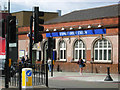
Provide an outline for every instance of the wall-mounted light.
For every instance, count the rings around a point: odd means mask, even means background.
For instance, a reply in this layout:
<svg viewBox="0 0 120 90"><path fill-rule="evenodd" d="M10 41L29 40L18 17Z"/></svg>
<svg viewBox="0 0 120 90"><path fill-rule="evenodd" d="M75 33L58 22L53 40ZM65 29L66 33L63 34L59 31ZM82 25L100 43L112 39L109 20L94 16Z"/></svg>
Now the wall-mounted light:
<svg viewBox="0 0 120 90"><path fill-rule="evenodd" d="M91 28L91 25L88 25L88 28Z"/></svg>
<svg viewBox="0 0 120 90"><path fill-rule="evenodd" d="M78 29L82 29L81 25L80 27L79 25Z"/></svg>
<svg viewBox="0 0 120 90"><path fill-rule="evenodd" d="M49 31L49 29L45 30L48 31Z"/></svg>
<svg viewBox="0 0 120 90"><path fill-rule="evenodd" d="M53 31L57 31L56 27Z"/></svg>
<svg viewBox="0 0 120 90"><path fill-rule="evenodd" d="M99 24L98 26L99 28L103 26Z"/></svg>
<svg viewBox="0 0 120 90"><path fill-rule="evenodd" d="M65 30L65 28L63 26L61 30Z"/></svg>
<svg viewBox="0 0 120 90"><path fill-rule="evenodd" d="M72 26L71 28L70 26L70 30L73 30Z"/></svg>

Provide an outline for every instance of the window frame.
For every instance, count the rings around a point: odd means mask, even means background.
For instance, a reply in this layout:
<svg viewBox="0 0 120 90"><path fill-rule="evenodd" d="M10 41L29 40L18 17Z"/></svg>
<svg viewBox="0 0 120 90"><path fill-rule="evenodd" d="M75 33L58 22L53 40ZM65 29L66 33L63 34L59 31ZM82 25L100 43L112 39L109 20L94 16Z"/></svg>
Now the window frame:
<svg viewBox="0 0 120 90"><path fill-rule="evenodd" d="M93 51L94 55L93 53L94 58L94 62L112 62L112 45L109 40L105 39L100 40L102 39L100 39L96 41L93 47ZM96 60L96 56L95 51L99 52L98 53L97 56L98 56ZM100 59L100 51L102 51L102 56L101 54L102 58L101 56L102 59ZM104 59L105 55L104 57L105 53L104 52L106 51L106 57L107 55L106 60ZM109 49L111 53L110 52L111 57L110 55L110 61L109 58L109 53L108 55ZM98 46L96 46L97 43ZM110 48L109 46L110 44ZM106 42L108 43L105 43Z"/></svg>
<svg viewBox="0 0 120 90"><path fill-rule="evenodd" d="M76 40L74 44L74 54L73 53L74 61L78 61L80 56L80 50L82 53L81 53L81 57L84 61L86 57L86 48L85 48L85 43L82 40ZM76 59L76 52L78 52L78 54ZM80 43L82 42L82 46L80 47L81 44ZM77 44L77 45L76 45ZM76 46L77 46L77 47ZM84 58L83 57L84 57Z"/></svg>
<svg viewBox="0 0 120 90"><path fill-rule="evenodd" d="M66 44L65 41L63 40L59 42L59 57L60 57L60 61L66 61ZM62 58L61 58L61 50L63 53L62 53ZM62 43L62 44L61 44ZM62 45L62 46L61 46Z"/></svg>

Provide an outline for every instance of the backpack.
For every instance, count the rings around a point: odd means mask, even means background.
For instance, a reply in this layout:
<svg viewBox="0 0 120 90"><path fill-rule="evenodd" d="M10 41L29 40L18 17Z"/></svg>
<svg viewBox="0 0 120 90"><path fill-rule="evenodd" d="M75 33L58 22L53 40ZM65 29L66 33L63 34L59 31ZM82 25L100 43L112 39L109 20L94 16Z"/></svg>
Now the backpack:
<svg viewBox="0 0 120 90"><path fill-rule="evenodd" d="M80 60L76 63L79 64L83 64L84 62L82 59L80 62Z"/></svg>

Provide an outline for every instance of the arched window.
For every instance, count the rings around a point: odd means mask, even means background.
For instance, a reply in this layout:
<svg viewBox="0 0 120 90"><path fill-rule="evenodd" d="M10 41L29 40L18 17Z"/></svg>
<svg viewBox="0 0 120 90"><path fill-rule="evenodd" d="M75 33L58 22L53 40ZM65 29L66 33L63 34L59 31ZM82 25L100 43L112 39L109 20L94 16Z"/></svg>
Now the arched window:
<svg viewBox="0 0 120 90"><path fill-rule="evenodd" d="M62 61L66 61L66 45L64 41L63 40L59 42L61 43L59 44L60 46L60 53L59 51L60 55L60 60Z"/></svg>
<svg viewBox="0 0 120 90"><path fill-rule="evenodd" d="M111 61L111 51L112 49L111 44L108 40L104 39L100 40L98 40L94 45L94 60L100 62L98 61L102 62L100 61L105 61L106 62L107 61Z"/></svg>
<svg viewBox="0 0 120 90"><path fill-rule="evenodd" d="M85 59L85 45L82 40L77 40L74 45L74 60L77 61L78 61L79 58Z"/></svg>

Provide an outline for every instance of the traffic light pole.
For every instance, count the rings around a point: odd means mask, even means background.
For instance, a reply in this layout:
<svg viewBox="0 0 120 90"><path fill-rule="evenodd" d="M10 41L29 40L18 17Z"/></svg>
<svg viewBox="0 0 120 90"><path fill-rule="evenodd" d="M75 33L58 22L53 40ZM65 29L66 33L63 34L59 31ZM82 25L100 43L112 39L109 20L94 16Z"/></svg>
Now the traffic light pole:
<svg viewBox="0 0 120 90"><path fill-rule="evenodd" d="M53 76L53 39L54 38L50 37L48 39L48 58L52 59L51 60L51 76Z"/></svg>
<svg viewBox="0 0 120 90"><path fill-rule="evenodd" d="M8 2L8 12L10 15L10 0Z"/></svg>
<svg viewBox="0 0 120 90"><path fill-rule="evenodd" d="M6 33L7 31L6 36L6 54L5 67L5 88L9 88L8 79L9 79L8 72L9 66L8 68L9 64L9 32L8 34L9 30L8 26L9 27L8 25L9 21L9 20L8 16L6 22L7 22L6 29Z"/></svg>
<svg viewBox="0 0 120 90"><path fill-rule="evenodd" d="M32 66L32 41L33 43L32 36L32 30L33 20L33 16L31 16L30 21L30 46L29 50L30 48L29 52L30 50L29 54L31 62L30 62Z"/></svg>
<svg viewBox="0 0 120 90"><path fill-rule="evenodd" d="M51 64L52 62L51 69L51 75L53 78L53 46L51 49Z"/></svg>

